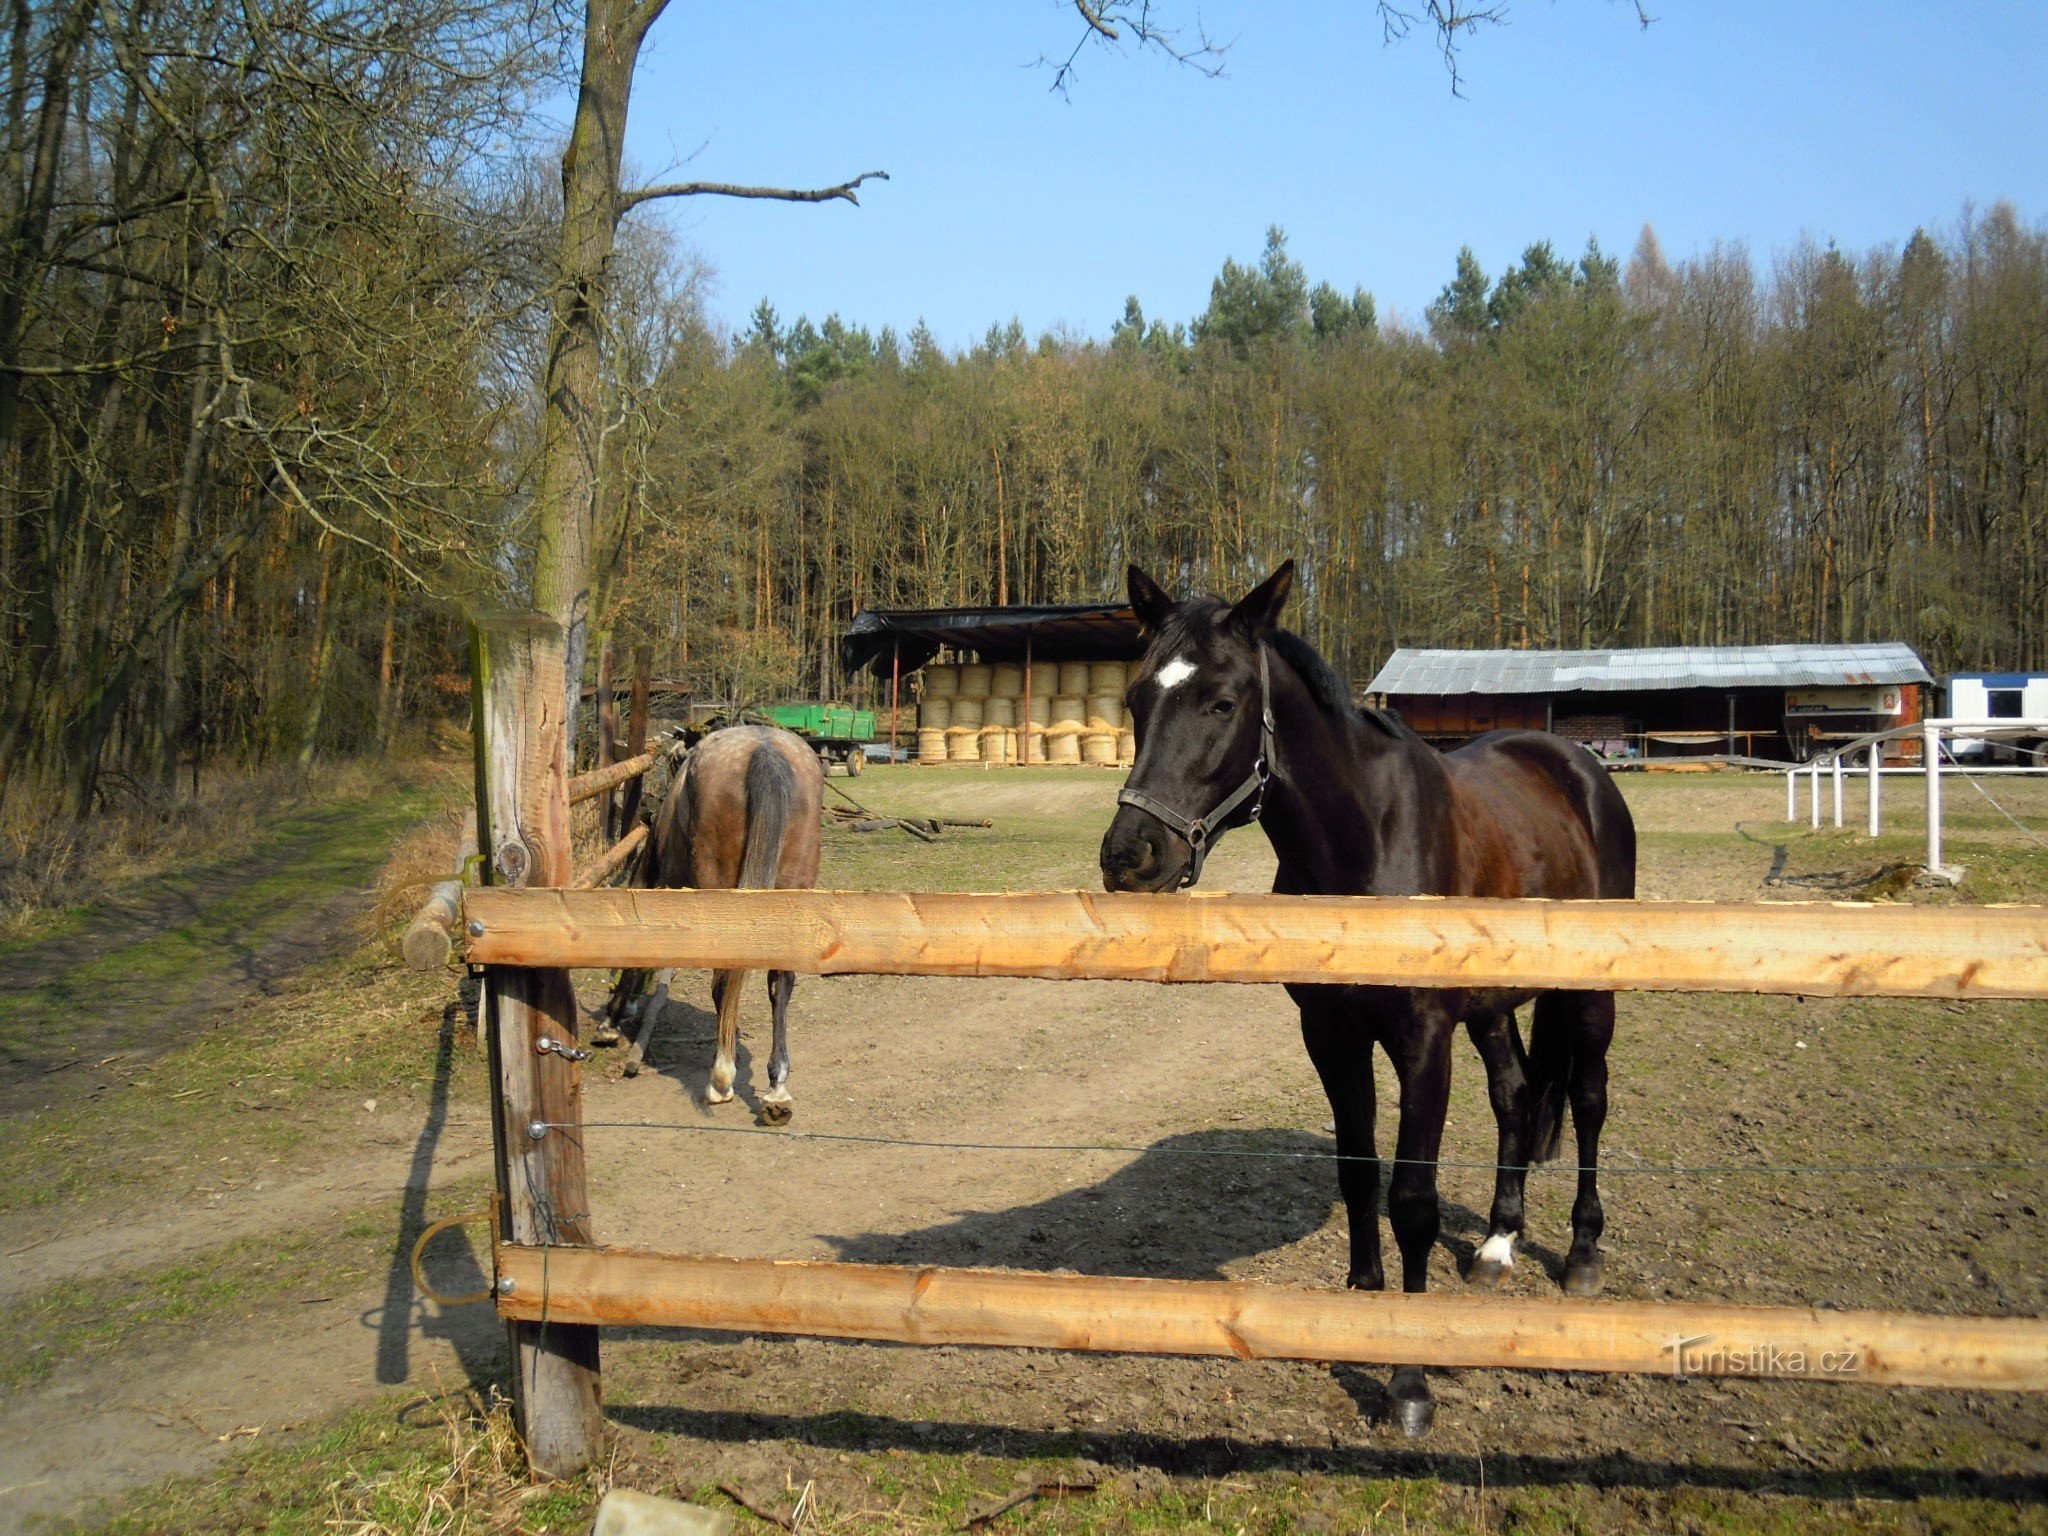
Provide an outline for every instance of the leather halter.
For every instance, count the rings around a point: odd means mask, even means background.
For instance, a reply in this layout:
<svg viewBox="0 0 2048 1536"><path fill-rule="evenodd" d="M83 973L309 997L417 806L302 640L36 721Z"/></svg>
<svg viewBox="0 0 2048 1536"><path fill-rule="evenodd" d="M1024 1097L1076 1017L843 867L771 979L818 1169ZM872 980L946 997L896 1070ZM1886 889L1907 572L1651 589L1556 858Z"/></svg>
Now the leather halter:
<svg viewBox="0 0 2048 1536"><path fill-rule="evenodd" d="M1248 798L1252 803L1244 820L1257 823L1261 815L1264 790L1271 776L1275 754L1275 723L1273 718L1267 648L1262 642L1258 646L1260 681L1260 750L1250 773L1237 787L1203 815L1190 818L1141 791L1126 786L1118 792L1117 801L1151 815L1189 843L1192 856L1179 881L1180 889L1197 882L1214 834L1230 829L1227 820Z"/></svg>

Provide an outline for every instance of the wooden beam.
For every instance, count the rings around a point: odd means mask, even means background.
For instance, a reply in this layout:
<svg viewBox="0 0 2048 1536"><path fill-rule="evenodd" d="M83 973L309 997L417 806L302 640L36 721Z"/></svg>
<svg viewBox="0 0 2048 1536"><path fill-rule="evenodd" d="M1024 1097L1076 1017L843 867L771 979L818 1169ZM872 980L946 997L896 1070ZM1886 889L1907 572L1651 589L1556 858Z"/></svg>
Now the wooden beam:
<svg viewBox="0 0 2048 1536"><path fill-rule="evenodd" d="M573 805L595 797L645 772L655 762L657 754L653 752L644 752L604 768L580 775L568 780L568 803Z"/></svg>
<svg viewBox="0 0 2048 1536"><path fill-rule="evenodd" d="M2031 1391L2048 1390L2048 1321L1709 1304L1284 1289L1258 1284L697 1257L611 1249L539 1249L506 1244L496 1250L501 1315L551 1325L660 1326L948 1345L1442 1366L1788 1378L1827 1382Z"/></svg>
<svg viewBox="0 0 2048 1536"><path fill-rule="evenodd" d="M483 1012L491 1057L494 1169L506 1231L521 1244L575 1245L591 1242L582 1136L530 1129L546 1121L581 1125L581 1072L574 1057L581 1017L567 969L493 966L484 973ZM567 787L568 703L563 638L559 626L539 616L524 616L477 626L476 669L482 698L485 771L477 785L486 877L505 886L562 885L572 877ZM514 1322L510 1326L515 1405L530 1465L548 1476L567 1476L592 1462L602 1441L598 1339L595 1328Z"/></svg>
<svg viewBox="0 0 2048 1536"><path fill-rule="evenodd" d="M1584 902L1230 895L984 894L793 891L474 891L465 896L471 962L578 967L704 966L836 974L992 975L1192 982L1335 982L1413 986L1664 990L1960 998L2048 997L2048 908L1674 902Z"/></svg>
<svg viewBox="0 0 2048 1536"><path fill-rule="evenodd" d="M400 945L401 953L411 968L422 971L443 970L456 956L455 934L460 921L461 896L478 849L477 815L473 805L464 816L451 878L434 885L402 937Z"/></svg>
<svg viewBox="0 0 2048 1536"><path fill-rule="evenodd" d="M574 889L590 889L601 885L619 870L646 841L651 831L646 823L640 823L629 830L626 835L586 868L578 873L573 883Z"/></svg>

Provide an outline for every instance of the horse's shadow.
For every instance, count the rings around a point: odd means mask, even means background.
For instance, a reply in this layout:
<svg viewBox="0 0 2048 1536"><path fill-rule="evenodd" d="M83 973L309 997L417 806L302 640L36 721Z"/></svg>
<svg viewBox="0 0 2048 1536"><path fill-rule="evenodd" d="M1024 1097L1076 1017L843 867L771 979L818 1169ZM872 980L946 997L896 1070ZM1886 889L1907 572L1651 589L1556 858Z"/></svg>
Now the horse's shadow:
<svg viewBox="0 0 2048 1536"><path fill-rule="evenodd" d="M1193 1280L1226 1279L1231 1267L1305 1241L1324 1229L1340 1209L1331 1138L1295 1129L1211 1130L1165 1136L1104 1179L1026 1205L964 1213L947 1221L905 1231L818 1235L844 1261L881 1264L971 1266ZM1439 1240L1463 1276L1489 1229L1484 1215L1446 1197ZM1382 1372L1337 1363L1331 1375L1369 1419L1383 1419L1391 1408ZM1563 1274L1564 1255L1525 1240L1521 1252L1556 1280ZM1340 1284L1347 1251L1341 1223L1328 1261L1332 1271L1316 1281ZM1381 1242L1391 1277L1398 1278L1399 1257L1383 1224ZM1382 1180L1391 1179L1391 1163L1383 1165Z"/></svg>
<svg viewBox="0 0 2048 1536"><path fill-rule="evenodd" d="M1339 1206L1331 1138L1293 1129L1233 1130L1185 1132L1162 1138L1105 1179L1030 1204L964 1213L948 1221L907 1231L819 1235L842 1260L873 1263L957 1265L1132 1275L1148 1278L1222 1279L1227 1266L1301 1242L1327 1225ZM1485 1215L1445 1197L1439 1243L1464 1275L1489 1229ZM1563 1273L1563 1255L1525 1238L1520 1251L1556 1279ZM1383 1225L1382 1239L1390 1269L1398 1270L1398 1256ZM1382 1224L1391 1166L1383 1165Z"/></svg>
<svg viewBox="0 0 2048 1536"><path fill-rule="evenodd" d="M679 983L672 985L668 1000L651 1026L637 1022L633 1035L645 1041L640 1063L643 1074L656 1074L681 1086L690 1104L701 1112L710 1112L706 1102L716 1045L717 1020L715 1012L681 996ZM761 1087L765 1086L766 1058L762 1058L762 1082L757 1084L747 1021L743 1018L735 1055L735 1101L752 1114L757 1123L762 1123ZM766 1010L765 973L749 972L746 979L750 999ZM765 1018L759 1025L764 1032L770 1027ZM722 1107L729 1114L732 1105Z"/></svg>

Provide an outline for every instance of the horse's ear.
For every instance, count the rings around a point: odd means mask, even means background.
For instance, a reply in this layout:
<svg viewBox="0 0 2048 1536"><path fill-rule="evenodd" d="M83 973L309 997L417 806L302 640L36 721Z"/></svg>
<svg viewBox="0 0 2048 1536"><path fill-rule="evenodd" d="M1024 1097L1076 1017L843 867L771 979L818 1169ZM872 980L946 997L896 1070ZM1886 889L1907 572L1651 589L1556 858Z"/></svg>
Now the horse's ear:
<svg viewBox="0 0 2048 1536"><path fill-rule="evenodd" d="M1155 633L1162 629L1175 606L1174 601L1147 573L1132 563L1127 570L1127 588L1132 606L1145 631Z"/></svg>
<svg viewBox="0 0 2048 1536"><path fill-rule="evenodd" d="M1230 622L1248 636L1256 637L1275 627L1293 586L1295 562L1290 558L1256 588L1237 603L1231 611Z"/></svg>

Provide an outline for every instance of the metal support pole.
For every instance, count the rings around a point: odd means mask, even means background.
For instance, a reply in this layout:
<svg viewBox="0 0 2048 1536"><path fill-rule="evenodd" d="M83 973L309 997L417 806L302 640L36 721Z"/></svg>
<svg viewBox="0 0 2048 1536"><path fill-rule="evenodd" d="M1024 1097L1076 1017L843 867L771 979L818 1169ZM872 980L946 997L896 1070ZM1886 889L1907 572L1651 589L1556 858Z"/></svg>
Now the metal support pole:
<svg viewBox="0 0 2048 1536"><path fill-rule="evenodd" d="M1869 748L1868 783L1868 836L1874 839L1880 835L1881 825L1880 802L1883 743L1873 742Z"/></svg>
<svg viewBox="0 0 2048 1536"><path fill-rule="evenodd" d="M900 653L901 645L900 635L895 638L892 653L890 712L889 761L892 766L897 762L899 705L900 699Z"/></svg>
<svg viewBox="0 0 2048 1536"><path fill-rule="evenodd" d="M1924 723L1922 729L1923 766L1925 774L1925 784L1927 836L1927 868L1929 874L1938 877L1942 872L1942 843L1940 765L1939 761L1940 741L1939 727L1931 723Z"/></svg>

